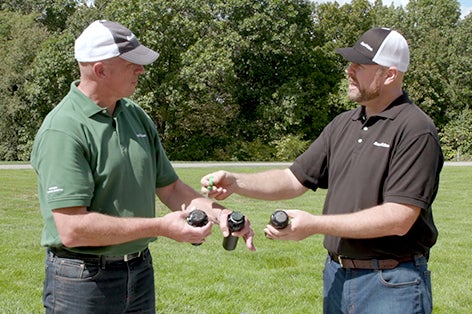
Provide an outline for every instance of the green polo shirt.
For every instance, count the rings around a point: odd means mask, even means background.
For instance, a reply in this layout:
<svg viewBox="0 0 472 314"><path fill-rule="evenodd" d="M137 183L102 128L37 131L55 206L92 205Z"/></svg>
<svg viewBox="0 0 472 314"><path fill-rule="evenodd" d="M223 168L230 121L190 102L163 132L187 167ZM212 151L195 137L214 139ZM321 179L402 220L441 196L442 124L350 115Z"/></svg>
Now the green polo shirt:
<svg viewBox="0 0 472 314"><path fill-rule="evenodd" d="M46 117L36 136L31 157L31 162L38 176L38 193L44 224L41 242L42 246L57 247L62 245L52 214L53 209L80 206L85 206L91 211L118 217L155 217L155 189L173 183L178 177L170 163L161 144L155 125L145 112L138 106L128 99L122 99L118 102L113 117L107 110L96 105L77 88L78 81L72 83L70 91L60 103ZM153 238L144 238L134 241L114 246L71 248L74 252L111 255L123 255L144 249Z"/></svg>

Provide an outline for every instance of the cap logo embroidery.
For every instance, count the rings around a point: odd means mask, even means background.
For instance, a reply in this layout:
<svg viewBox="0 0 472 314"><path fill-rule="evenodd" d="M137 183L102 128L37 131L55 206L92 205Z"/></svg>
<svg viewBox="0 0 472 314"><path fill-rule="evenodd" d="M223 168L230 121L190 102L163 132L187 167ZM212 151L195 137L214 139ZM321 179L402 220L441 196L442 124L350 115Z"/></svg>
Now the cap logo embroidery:
<svg viewBox="0 0 472 314"><path fill-rule="evenodd" d="M363 41L359 44L364 47L370 51L373 51L373 48L368 44Z"/></svg>

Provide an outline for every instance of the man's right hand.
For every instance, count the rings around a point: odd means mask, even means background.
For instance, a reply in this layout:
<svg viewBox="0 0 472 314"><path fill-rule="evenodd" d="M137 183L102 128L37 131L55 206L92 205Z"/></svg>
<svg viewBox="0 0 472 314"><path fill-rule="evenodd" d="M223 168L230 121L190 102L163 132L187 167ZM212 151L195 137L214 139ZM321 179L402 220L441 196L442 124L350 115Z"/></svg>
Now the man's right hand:
<svg viewBox="0 0 472 314"><path fill-rule="evenodd" d="M209 221L205 226L199 227L194 227L188 224L186 219L190 212L190 209L185 211L180 211L172 212L158 219L162 219L161 224L162 228L160 233L164 236L179 242L199 243L203 243L206 237L210 236L213 223Z"/></svg>
<svg viewBox="0 0 472 314"><path fill-rule="evenodd" d="M216 172L209 174L201 178L201 193L211 198L214 198L218 200L224 200L233 193L235 186L236 182L236 178L226 171L221 170Z"/></svg>

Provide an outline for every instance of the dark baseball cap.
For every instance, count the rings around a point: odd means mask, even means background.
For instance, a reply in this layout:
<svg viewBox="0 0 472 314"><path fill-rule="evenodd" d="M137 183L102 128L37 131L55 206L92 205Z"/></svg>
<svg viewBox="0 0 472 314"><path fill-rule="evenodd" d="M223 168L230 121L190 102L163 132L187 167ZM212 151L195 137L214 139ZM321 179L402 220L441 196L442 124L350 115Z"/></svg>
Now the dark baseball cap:
<svg viewBox="0 0 472 314"><path fill-rule="evenodd" d="M361 64L376 64L388 67L396 67L401 72L406 72L409 65L409 48L406 39L399 33L397 31L386 28L373 28L364 33L354 45L353 47L336 49L336 52L343 56L344 59L350 62Z"/></svg>

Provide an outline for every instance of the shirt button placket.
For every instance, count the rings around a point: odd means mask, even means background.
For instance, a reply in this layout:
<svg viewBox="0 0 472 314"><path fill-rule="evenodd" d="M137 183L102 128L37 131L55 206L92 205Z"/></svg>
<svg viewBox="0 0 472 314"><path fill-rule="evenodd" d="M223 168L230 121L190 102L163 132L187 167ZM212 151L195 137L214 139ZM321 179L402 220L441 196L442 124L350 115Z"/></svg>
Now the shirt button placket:
<svg viewBox="0 0 472 314"><path fill-rule="evenodd" d="M365 126L361 129L365 132L369 131L368 130L368 127L366 126ZM363 138L358 138L357 142L360 144L363 142Z"/></svg>

